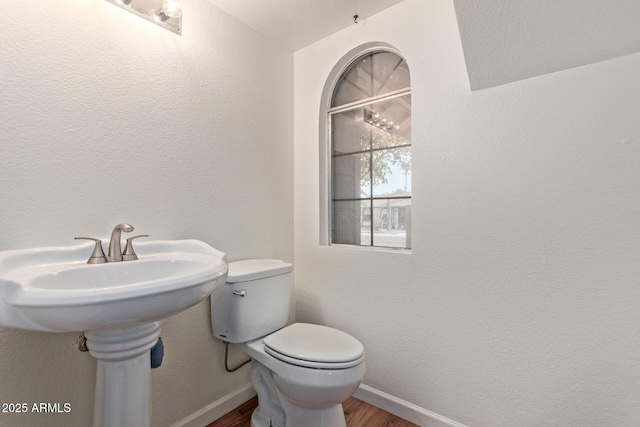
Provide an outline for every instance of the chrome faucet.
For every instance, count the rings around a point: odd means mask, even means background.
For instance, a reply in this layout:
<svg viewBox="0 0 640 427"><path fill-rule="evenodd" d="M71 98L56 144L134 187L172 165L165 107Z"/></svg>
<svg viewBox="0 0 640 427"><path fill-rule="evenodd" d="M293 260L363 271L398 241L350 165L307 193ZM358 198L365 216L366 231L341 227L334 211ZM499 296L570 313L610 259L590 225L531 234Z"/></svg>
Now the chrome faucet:
<svg viewBox="0 0 640 427"><path fill-rule="evenodd" d="M104 253L101 240L89 237L75 237L76 240L89 240L94 242L95 246L92 254L87 262L89 264L100 264L110 262L128 261L137 260L138 258L134 250L132 241L137 238L144 237L150 237L147 235L140 235L131 237L127 239L127 243L124 252L121 248L121 233L124 232L128 233L134 230L134 227L126 223L121 223L114 227L112 233L107 256Z"/></svg>
<svg viewBox="0 0 640 427"><path fill-rule="evenodd" d="M123 231L128 233L134 230L134 227L126 223L122 223L115 226L112 232L109 246L107 258L108 262L118 262L123 261L122 251L121 246L121 234Z"/></svg>

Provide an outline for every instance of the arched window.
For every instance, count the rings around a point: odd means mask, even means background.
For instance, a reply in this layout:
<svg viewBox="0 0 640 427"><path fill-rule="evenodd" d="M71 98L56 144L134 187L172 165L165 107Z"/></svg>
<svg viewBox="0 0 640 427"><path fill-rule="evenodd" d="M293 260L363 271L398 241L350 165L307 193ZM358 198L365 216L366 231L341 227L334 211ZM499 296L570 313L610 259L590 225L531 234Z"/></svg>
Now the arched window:
<svg viewBox="0 0 640 427"><path fill-rule="evenodd" d="M411 249L411 93L409 69L406 62L398 53L386 50L371 50L355 58L344 70L336 81L327 110L330 166L330 192L329 203L330 243L374 247L400 248Z"/></svg>

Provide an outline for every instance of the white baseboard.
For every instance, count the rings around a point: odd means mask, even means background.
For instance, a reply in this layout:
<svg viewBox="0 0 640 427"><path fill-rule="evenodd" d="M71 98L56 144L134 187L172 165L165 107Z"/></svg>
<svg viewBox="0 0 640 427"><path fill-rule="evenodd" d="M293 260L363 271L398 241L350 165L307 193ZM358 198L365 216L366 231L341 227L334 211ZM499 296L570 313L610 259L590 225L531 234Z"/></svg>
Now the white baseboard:
<svg viewBox="0 0 640 427"><path fill-rule="evenodd" d="M354 397L422 427L465 427L467 426L410 403L363 384L354 392Z"/></svg>
<svg viewBox="0 0 640 427"><path fill-rule="evenodd" d="M354 392L354 397L422 427L467 427L462 424L395 397L363 384ZM221 398L173 425L172 427L202 427L207 425L230 412L256 395L251 384L247 384L241 388Z"/></svg>
<svg viewBox="0 0 640 427"><path fill-rule="evenodd" d="M237 390L221 398L173 425L172 427L202 427L211 423L244 403L256 395L256 393L250 383Z"/></svg>

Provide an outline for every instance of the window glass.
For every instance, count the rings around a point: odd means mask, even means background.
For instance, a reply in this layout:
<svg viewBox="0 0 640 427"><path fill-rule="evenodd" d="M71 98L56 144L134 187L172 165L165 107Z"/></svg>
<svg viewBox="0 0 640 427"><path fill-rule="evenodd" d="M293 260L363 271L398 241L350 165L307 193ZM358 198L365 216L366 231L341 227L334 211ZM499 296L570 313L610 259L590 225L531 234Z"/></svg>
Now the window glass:
<svg viewBox="0 0 640 427"><path fill-rule="evenodd" d="M355 62L342 76L339 80L333 97L332 106L341 105L410 87L410 77L408 67L404 59L391 52L379 52L366 55Z"/></svg>
<svg viewBox="0 0 640 427"><path fill-rule="evenodd" d="M407 236L407 229L411 204L411 199L387 199L385 200L374 200L373 237L372 246L399 248L410 248L410 234Z"/></svg>
<svg viewBox="0 0 640 427"><path fill-rule="evenodd" d="M357 59L340 77L332 97L332 107L329 111L331 154L331 243L394 248L411 248L411 100L409 70L404 60L397 54L385 51L367 54Z"/></svg>
<svg viewBox="0 0 640 427"><path fill-rule="evenodd" d="M374 151L372 159L373 171L372 175L373 179L373 183L372 196L391 196L395 195L410 196L411 194L410 182L411 164L411 151L410 147L403 147L399 148L393 148L384 150Z"/></svg>
<svg viewBox="0 0 640 427"><path fill-rule="evenodd" d="M388 146L411 144L411 95L406 95L385 101L358 106L331 115L331 131L333 155L352 153Z"/></svg>
<svg viewBox="0 0 640 427"><path fill-rule="evenodd" d="M358 199L371 196L371 184L370 175L368 172L372 153L366 152L364 153L353 154L334 157L333 162L333 193L335 199Z"/></svg>
<svg viewBox="0 0 640 427"><path fill-rule="evenodd" d="M370 238L366 239L366 234L370 232L370 219L367 221L363 215L363 210L369 202L367 201L337 201L332 204L333 210L332 220L333 232L333 243L370 246Z"/></svg>
<svg viewBox="0 0 640 427"><path fill-rule="evenodd" d="M332 150L334 155L354 153L369 149L370 137L369 139L370 128L363 118L363 108L345 111L331 116Z"/></svg>

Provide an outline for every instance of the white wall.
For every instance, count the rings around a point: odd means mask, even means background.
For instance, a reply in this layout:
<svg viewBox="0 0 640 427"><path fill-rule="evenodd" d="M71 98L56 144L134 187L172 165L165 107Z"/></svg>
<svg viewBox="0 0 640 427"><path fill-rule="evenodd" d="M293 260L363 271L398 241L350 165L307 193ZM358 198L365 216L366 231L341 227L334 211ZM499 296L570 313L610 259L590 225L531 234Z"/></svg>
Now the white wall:
<svg viewBox="0 0 640 427"><path fill-rule="evenodd" d="M367 352L366 385L472 427L555 426L640 426L640 285L640 190L640 80L640 54L632 55L471 93L452 1L409 0L294 53L295 239L297 319L339 327L362 340ZM334 64L353 47L373 41L389 42L406 57L412 74L413 138L413 247L411 255L320 246L318 117L321 91Z"/></svg>
<svg viewBox="0 0 640 427"><path fill-rule="evenodd" d="M606 2L598 0L539 0L535 2L524 0L496 1L454 0L471 87L475 90L519 80L630 54L640 52L640 26L636 25L640 18L640 2L625 0L610 0Z"/></svg>
<svg viewBox="0 0 640 427"><path fill-rule="evenodd" d="M292 54L266 42L264 38L203 0L184 0L184 31L180 37L101 0L42 1L28 0L2 3L3 16L0 31L0 250L52 245L74 245L73 236L107 236L117 222L128 221L140 232L157 239L198 238L227 253L230 261L250 257L276 257L293 262ZM43 334L0 328L0 402L70 402L71 414L0 414L0 426L88 426L92 420L95 362L89 354L75 350L76 334ZM153 371L153 426L168 426L249 383L248 369L231 375L223 371L224 345L212 337L209 321L209 301L165 321L162 334L166 353L163 366ZM243 358L235 348L234 361Z"/></svg>

